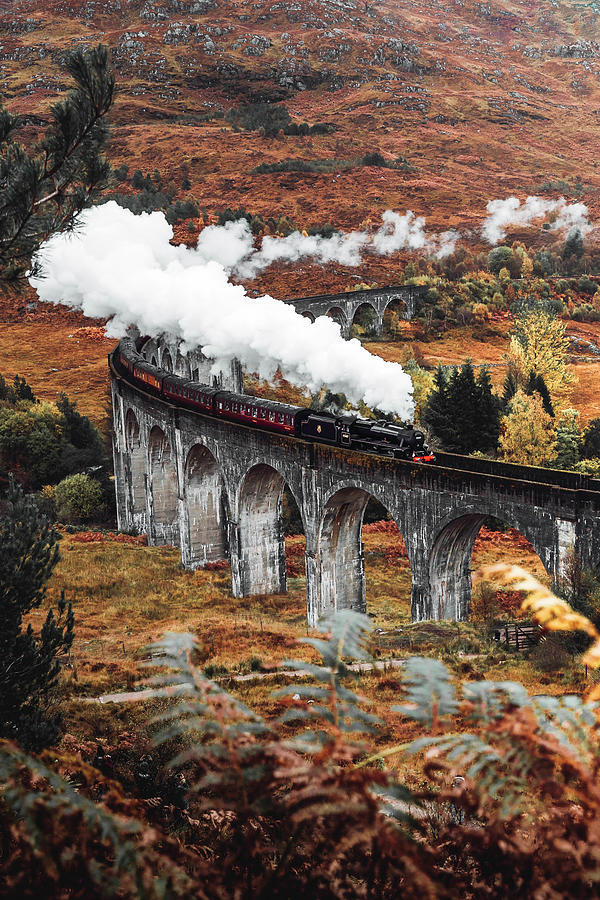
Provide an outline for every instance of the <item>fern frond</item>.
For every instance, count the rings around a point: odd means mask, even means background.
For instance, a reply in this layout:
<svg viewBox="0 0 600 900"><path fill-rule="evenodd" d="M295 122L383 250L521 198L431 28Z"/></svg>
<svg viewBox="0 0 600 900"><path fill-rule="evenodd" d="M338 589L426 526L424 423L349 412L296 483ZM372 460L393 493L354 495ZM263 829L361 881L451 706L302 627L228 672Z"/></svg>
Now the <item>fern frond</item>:
<svg viewBox="0 0 600 900"><path fill-rule="evenodd" d="M430 728L437 718L454 714L458 708L455 692L448 669L438 660L419 657L409 658L403 671L403 680L406 690L407 704L392 707L392 710L414 719Z"/></svg>

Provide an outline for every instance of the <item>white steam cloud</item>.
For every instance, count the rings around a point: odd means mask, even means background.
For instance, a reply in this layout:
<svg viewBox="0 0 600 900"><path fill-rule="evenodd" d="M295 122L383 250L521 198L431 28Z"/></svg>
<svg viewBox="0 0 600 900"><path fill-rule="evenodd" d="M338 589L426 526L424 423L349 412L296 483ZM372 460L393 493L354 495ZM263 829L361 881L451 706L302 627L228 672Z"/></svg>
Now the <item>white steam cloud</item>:
<svg viewBox="0 0 600 900"><path fill-rule="evenodd" d="M488 215L482 227L483 236L490 244L495 245L505 238L508 226L517 225L525 226L537 219L545 218L552 214L556 217L550 229L554 230L570 230L577 227L583 236L593 229L588 219L588 207L582 203L568 203L564 197L554 200L531 196L522 203L517 197L511 196L504 200L499 199L488 202L487 207Z"/></svg>
<svg viewBox="0 0 600 900"><path fill-rule="evenodd" d="M386 256L403 249L422 250L441 258L452 253L459 237L458 232L451 230L438 234L426 234L424 217L417 217L411 210L403 215L387 209L382 215L383 225L376 231L337 232L329 237L318 235L310 236L296 231L284 238L265 236L259 249L254 249L253 236L245 218L221 226L213 225L203 229L198 238L197 251L203 260L218 260L229 273L241 278L252 278L275 262L293 263L303 258L310 258L320 264L334 262L353 267L360 265L365 252Z"/></svg>
<svg viewBox="0 0 600 900"><path fill-rule="evenodd" d="M231 284L227 275L249 260L246 231L239 222L203 230L196 250L170 244L174 233L161 212L137 216L111 202L81 213L78 230L71 234L57 234L44 244L39 253L45 277L30 279L41 300L82 310L86 316L108 318L107 333L118 338L133 324L150 337L165 334L182 339L189 348L201 347L220 369L237 356L248 371L257 371L262 377L271 378L279 366L286 379L315 391L325 384L334 392L343 392L353 404L362 399L368 406L395 413L405 420L413 419L412 381L399 365L372 355L356 340L345 341L335 321L322 316L313 323L296 313L293 307L268 296L248 298L243 287ZM383 247L406 239L406 231L416 233L423 230L417 219L398 226L398 219L390 217L389 244L380 230ZM353 244L339 237L336 252L357 253ZM317 239L315 253L325 253L326 239ZM261 254L273 252L270 244L263 248Z"/></svg>

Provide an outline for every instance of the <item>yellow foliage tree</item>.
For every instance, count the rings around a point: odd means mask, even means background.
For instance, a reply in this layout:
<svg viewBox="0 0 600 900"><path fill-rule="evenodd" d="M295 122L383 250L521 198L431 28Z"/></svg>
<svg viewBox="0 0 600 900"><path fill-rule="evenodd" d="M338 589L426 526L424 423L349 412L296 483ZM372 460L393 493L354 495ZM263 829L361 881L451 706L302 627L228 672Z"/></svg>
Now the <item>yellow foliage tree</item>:
<svg viewBox="0 0 600 900"><path fill-rule="evenodd" d="M554 446L555 436L553 419L544 410L540 396L536 393L530 396L519 390L512 399L509 405L507 414L502 423L499 444L499 453L502 459L508 462L533 465L543 465L554 458L555 450Z"/></svg>
<svg viewBox="0 0 600 900"><path fill-rule="evenodd" d="M513 335L510 342L508 357L509 366L515 373L520 384L525 385L531 372L542 376L552 397L555 408L561 406L565 401L576 378L568 368L568 352L569 344L563 322L541 310L532 310L520 316L516 323Z"/></svg>
<svg viewBox="0 0 600 900"><path fill-rule="evenodd" d="M525 252L522 257L521 276L523 278L528 278L532 276L533 272L533 264L529 256Z"/></svg>
<svg viewBox="0 0 600 900"><path fill-rule="evenodd" d="M403 367L410 376L413 383L413 397L415 404L415 421L420 422L429 396L434 386L434 374L430 372L418 365L414 357L412 355L403 363Z"/></svg>

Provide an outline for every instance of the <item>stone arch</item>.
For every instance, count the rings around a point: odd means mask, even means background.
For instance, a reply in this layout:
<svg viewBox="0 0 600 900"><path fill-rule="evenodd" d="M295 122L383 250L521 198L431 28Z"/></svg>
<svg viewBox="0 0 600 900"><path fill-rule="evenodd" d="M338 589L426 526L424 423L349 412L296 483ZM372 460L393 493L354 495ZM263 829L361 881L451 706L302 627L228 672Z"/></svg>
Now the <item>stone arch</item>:
<svg viewBox="0 0 600 900"><path fill-rule="evenodd" d="M323 509L317 533L316 560L316 608L312 612L311 618L314 624L323 616L335 610L349 608L361 612L366 612L366 593L364 555L362 539L362 529L364 514L372 493L360 487L351 486L339 489L328 498Z"/></svg>
<svg viewBox="0 0 600 900"><path fill-rule="evenodd" d="M393 323L395 314L400 319L408 319L407 303L400 297L392 297L385 307L382 319L382 329L385 335L394 335Z"/></svg>
<svg viewBox="0 0 600 900"><path fill-rule="evenodd" d="M213 454L204 445L196 444L190 450L186 459L184 480L188 530L188 539L184 544L184 565L194 568L227 558L227 548L226 533L227 525L226 502L222 473Z"/></svg>
<svg viewBox="0 0 600 900"><path fill-rule="evenodd" d="M168 348L164 348L162 355L161 364L161 368L165 370L170 373L174 372L173 371L173 362L171 354Z"/></svg>
<svg viewBox="0 0 600 900"><path fill-rule="evenodd" d="M315 321L315 315L311 312L307 310L303 312L302 311L301 315L306 318L312 323L316 322Z"/></svg>
<svg viewBox="0 0 600 900"><path fill-rule="evenodd" d="M154 426L150 431L148 448L152 503L151 537L154 544L179 544L179 524L178 519L179 513L177 469L175 455L167 437L160 427Z"/></svg>
<svg viewBox="0 0 600 900"><path fill-rule="evenodd" d="M371 337L376 336L379 332L380 317L377 311L373 305L367 302L363 302L358 305L354 311L351 323L351 334L355 337Z"/></svg>
<svg viewBox="0 0 600 900"><path fill-rule="evenodd" d="M327 311L326 315L331 318L340 325L343 334L347 326L347 320L345 312L339 307L334 306Z"/></svg>
<svg viewBox="0 0 600 900"><path fill-rule="evenodd" d="M439 528L432 545L428 563L429 597L429 614L422 617L434 619L465 620L468 616L472 590L471 585L471 571L473 546L486 517L478 512L453 517ZM531 544L549 574L553 574L549 568L535 535L528 534L529 529L520 527L518 522L513 522L514 517L509 515L499 515L500 519L520 532Z"/></svg>
<svg viewBox="0 0 600 900"><path fill-rule="evenodd" d="M131 522L134 528L141 532L145 531L147 515L146 496L146 456L141 438L138 420L133 410L129 409L125 418L125 439L129 463L129 492L131 507Z"/></svg>
<svg viewBox="0 0 600 900"><path fill-rule="evenodd" d="M282 593L286 591L286 572L284 530L282 516L282 496L285 482L283 476L271 466L266 464L257 464L247 471L242 481L239 493L238 512L237 572L233 572L235 593L239 596L258 594Z"/></svg>

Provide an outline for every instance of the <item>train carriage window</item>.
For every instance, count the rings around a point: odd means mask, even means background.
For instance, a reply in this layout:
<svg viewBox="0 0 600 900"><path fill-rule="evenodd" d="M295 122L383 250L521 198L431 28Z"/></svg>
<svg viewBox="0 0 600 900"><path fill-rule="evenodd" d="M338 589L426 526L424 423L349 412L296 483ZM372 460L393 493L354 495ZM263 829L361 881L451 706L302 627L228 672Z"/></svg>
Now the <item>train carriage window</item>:
<svg viewBox="0 0 600 900"><path fill-rule="evenodd" d="M277 416L277 421L280 423L284 422L283 421L283 415L282 413L278 413Z"/></svg>
<svg viewBox="0 0 600 900"><path fill-rule="evenodd" d="M266 410L262 408L259 411L259 415L262 420L266 419Z"/></svg>
<svg viewBox="0 0 600 900"><path fill-rule="evenodd" d="M275 415L274 411L270 410L268 416L270 422L274 422L275 420Z"/></svg>

